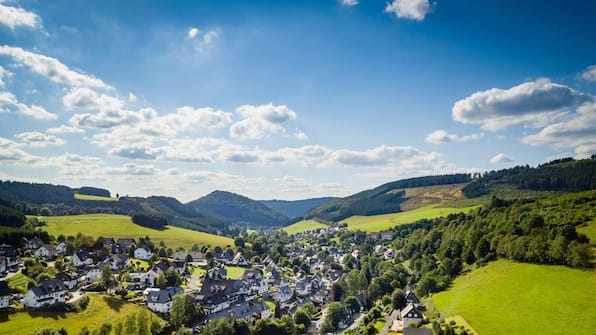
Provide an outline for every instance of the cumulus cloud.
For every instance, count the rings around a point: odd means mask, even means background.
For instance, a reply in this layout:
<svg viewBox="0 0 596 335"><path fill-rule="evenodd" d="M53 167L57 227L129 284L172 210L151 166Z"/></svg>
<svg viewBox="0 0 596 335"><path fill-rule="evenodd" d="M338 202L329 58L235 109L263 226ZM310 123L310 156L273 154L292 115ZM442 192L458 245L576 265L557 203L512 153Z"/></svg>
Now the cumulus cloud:
<svg viewBox="0 0 596 335"><path fill-rule="evenodd" d="M36 14L32 12L26 10L22 8L8 6L4 5L5 0L0 0L0 23L14 30L16 27L21 26L35 28L39 26L41 21L40 17Z"/></svg>
<svg viewBox="0 0 596 335"><path fill-rule="evenodd" d="M188 37L192 39L196 37L199 33L200 32L198 28L194 27L190 27L192 28L189 28L187 33Z"/></svg>
<svg viewBox="0 0 596 335"><path fill-rule="evenodd" d="M0 55L8 56L23 65L28 67L32 71L49 79L54 82L70 86L79 86L94 87L108 89L111 87L98 78L72 70L67 66L55 58L27 51L19 47L4 46L0 46Z"/></svg>
<svg viewBox="0 0 596 335"><path fill-rule="evenodd" d="M584 80L591 81L596 81L596 65L591 65L582 73L582 77Z"/></svg>
<svg viewBox="0 0 596 335"><path fill-rule="evenodd" d="M240 115L243 119L233 124L230 129L230 137L243 140L253 139L259 139L271 134L284 134L288 131L281 125L287 121L296 119L296 113L285 105L280 105L276 106L271 103L270 104L257 106L251 105L247 105L241 106L236 109L236 113Z"/></svg>
<svg viewBox="0 0 596 335"><path fill-rule="evenodd" d="M0 137L0 161L17 161L29 157L29 154L20 149L20 145L12 140L7 139L3 137Z"/></svg>
<svg viewBox="0 0 596 335"><path fill-rule="evenodd" d="M357 0L340 0L340 3L345 6L355 6L359 4L359 1Z"/></svg>
<svg viewBox="0 0 596 335"><path fill-rule="evenodd" d="M22 114L32 117L39 120L53 120L57 119L57 115L53 113L46 111L43 107L35 105L27 105L23 103L19 102L15 95L9 92L0 92L0 112L4 111L7 112L11 109L15 109Z"/></svg>
<svg viewBox="0 0 596 335"><path fill-rule="evenodd" d="M432 7L428 0L394 0L390 3L388 3L385 9L385 12L395 14L399 18L409 19L413 20L420 21L424 20L425 16L432 10Z"/></svg>
<svg viewBox="0 0 596 335"><path fill-rule="evenodd" d="M46 129L46 133L53 134L71 134L84 133L84 130L75 127L65 126L67 125L62 125L58 127L53 127Z"/></svg>
<svg viewBox="0 0 596 335"><path fill-rule="evenodd" d="M489 162L492 164L501 164L514 162L514 159L510 156L503 153L499 153L491 158Z"/></svg>
<svg viewBox="0 0 596 335"><path fill-rule="evenodd" d="M596 152L596 102L590 102L579 107L573 115L566 120L549 125L544 128L536 134L525 136L522 140L523 143L534 146L549 146L555 148L574 148L576 153L580 155L589 155Z"/></svg>
<svg viewBox="0 0 596 335"><path fill-rule="evenodd" d="M466 142L481 139L484 135L484 133L475 134L460 136L456 134L451 134L443 130L436 130L426 136L425 140L427 143L438 144L452 142Z"/></svg>
<svg viewBox="0 0 596 335"><path fill-rule="evenodd" d="M108 110L106 111L102 111L96 114L85 113L81 114L75 114L69 119L69 123L73 126L79 128L92 128L107 129L125 125L132 125L139 122L142 118L141 113L125 110Z"/></svg>
<svg viewBox="0 0 596 335"><path fill-rule="evenodd" d="M4 79L12 76L14 74L1 66L0 67L0 87L4 87L5 85Z"/></svg>
<svg viewBox="0 0 596 335"><path fill-rule="evenodd" d="M590 99L589 96L564 85L553 83L545 79L524 83L506 90L494 88L489 90L477 92L466 98L456 102L452 109L453 120L468 124L479 124L484 130L497 131L516 125L532 128L542 127L564 117L570 109Z"/></svg>
<svg viewBox="0 0 596 335"><path fill-rule="evenodd" d="M212 107L194 108L189 106L185 106L176 109L176 113L172 113L156 118L153 122L154 126L160 127L167 133L177 133L183 131L206 129L210 129L223 128L232 122L232 114L211 108Z"/></svg>
<svg viewBox="0 0 596 335"><path fill-rule="evenodd" d="M66 143L64 140L52 135L48 135L35 131L25 132L15 135L15 136L29 146L32 147L41 148L49 146L57 146L62 145Z"/></svg>
<svg viewBox="0 0 596 335"><path fill-rule="evenodd" d="M80 88L75 88L69 91L62 99L64 106L71 110L74 109L81 109L105 111L115 111L120 110L124 107L125 103L123 100L106 94L100 94L93 90L85 87L78 87Z"/></svg>

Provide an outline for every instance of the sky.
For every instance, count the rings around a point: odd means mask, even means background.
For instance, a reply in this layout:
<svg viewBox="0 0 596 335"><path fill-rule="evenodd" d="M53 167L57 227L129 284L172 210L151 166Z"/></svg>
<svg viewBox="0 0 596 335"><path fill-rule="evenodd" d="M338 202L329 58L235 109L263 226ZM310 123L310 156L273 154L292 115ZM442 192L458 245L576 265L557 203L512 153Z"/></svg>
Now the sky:
<svg viewBox="0 0 596 335"><path fill-rule="evenodd" d="M299 199L322 196L344 196L397 179L438 174L487 171L528 164L534 166L560 157L586 157L596 153L596 46L595 1L325 0L301 1L126 1L0 0L0 179L107 188L114 194L137 196L162 195L190 201L216 190L226 190L258 199Z"/></svg>

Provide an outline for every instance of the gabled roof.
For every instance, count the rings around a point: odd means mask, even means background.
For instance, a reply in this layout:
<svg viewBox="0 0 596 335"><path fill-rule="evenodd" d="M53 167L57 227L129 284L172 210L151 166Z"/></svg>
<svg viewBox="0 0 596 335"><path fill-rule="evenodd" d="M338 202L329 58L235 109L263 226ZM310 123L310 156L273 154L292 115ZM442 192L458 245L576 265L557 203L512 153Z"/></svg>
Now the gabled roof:
<svg viewBox="0 0 596 335"><path fill-rule="evenodd" d="M400 316L401 314L402 318L407 317L408 314L413 314L412 318L413 317L418 318L423 318L423 314L414 304L410 303L405 307L405 308L400 311Z"/></svg>
<svg viewBox="0 0 596 335"><path fill-rule="evenodd" d="M133 244L136 244L135 239L131 238L120 238L122 239L117 239L119 240L115 243L119 246L122 247L127 247Z"/></svg>
<svg viewBox="0 0 596 335"><path fill-rule="evenodd" d="M158 303L163 304L172 301L174 296L178 294L182 294L181 289L172 287L171 288L159 290L157 291L150 291L147 296L146 301L148 303Z"/></svg>
<svg viewBox="0 0 596 335"><path fill-rule="evenodd" d="M45 244L39 247L42 248L43 248L50 252L51 252L55 253L56 251L55 246L50 244Z"/></svg>
<svg viewBox="0 0 596 335"><path fill-rule="evenodd" d="M173 268L179 268L184 269L186 266L186 262L183 260L176 260L171 263Z"/></svg>
<svg viewBox="0 0 596 335"><path fill-rule="evenodd" d="M75 254L80 261L83 261L89 258L90 257L89 253L85 250L81 250L75 253Z"/></svg>
<svg viewBox="0 0 596 335"><path fill-rule="evenodd" d="M5 296L9 296L10 294L10 290L8 286L8 281L0 281L0 295L1 297Z"/></svg>
<svg viewBox="0 0 596 335"><path fill-rule="evenodd" d="M187 256L190 255L193 259L193 261L205 260L205 256L201 252L197 251L184 252L180 251L181 252L175 252L172 257L176 260L186 260Z"/></svg>
<svg viewBox="0 0 596 335"><path fill-rule="evenodd" d="M205 303L210 304L218 304L226 301L228 296L237 290L236 285L237 280L221 279L212 279L206 278L204 281L197 299Z"/></svg>
<svg viewBox="0 0 596 335"><path fill-rule="evenodd" d="M62 272L57 275L56 278L57 279L64 281L69 281L77 279L81 277L82 276L75 272Z"/></svg>
<svg viewBox="0 0 596 335"><path fill-rule="evenodd" d="M4 256L9 258L13 258L16 257L16 248L10 245L5 244L1 244L0 247L0 256Z"/></svg>
<svg viewBox="0 0 596 335"><path fill-rule="evenodd" d="M41 296L46 295L57 292L64 291L65 287L62 281L58 279L49 279L51 280L46 280L42 281L36 286L35 286L31 289L36 296Z"/></svg>
<svg viewBox="0 0 596 335"><path fill-rule="evenodd" d="M245 270L242 278L244 280L254 280L260 278L262 278L262 275L260 271L256 270Z"/></svg>

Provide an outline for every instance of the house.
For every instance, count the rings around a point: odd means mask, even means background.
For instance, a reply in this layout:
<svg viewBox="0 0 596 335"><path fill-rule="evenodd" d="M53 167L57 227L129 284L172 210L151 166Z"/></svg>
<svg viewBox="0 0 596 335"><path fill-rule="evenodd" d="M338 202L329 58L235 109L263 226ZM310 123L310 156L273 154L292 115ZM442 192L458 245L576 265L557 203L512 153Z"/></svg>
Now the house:
<svg viewBox="0 0 596 335"><path fill-rule="evenodd" d="M260 319L268 319L272 317L273 315L264 301L260 300L260 301L255 302L250 305L250 309L252 314L252 318L253 320Z"/></svg>
<svg viewBox="0 0 596 335"><path fill-rule="evenodd" d="M66 288L71 291L77 288L79 281L80 281L81 275L75 272L69 271L70 272L65 272L59 273L55 278L61 280Z"/></svg>
<svg viewBox="0 0 596 335"><path fill-rule="evenodd" d="M65 242L60 242L59 244L55 246L56 253L59 255L63 255L66 254L67 250L67 247Z"/></svg>
<svg viewBox="0 0 596 335"><path fill-rule="evenodd" d="M180 261L173 261L170 266L180 274L183 275L186 271L186 261L182 260L178 260Z"/></svg>
<svg viewBox="0 0 596 335"><path fill-rule="evenodd" d="M395 258L395 253L394 249L390 248L384 252L384 258L387 259L391 259Z"/></svg>
<svg viewBox="0 0 596 335"><path fill-rule="evenodd" d="M79 267L88 266L93 264L93 260L90 255L86 250L81 250L79 251L74 253L72 257L72 262L75 267Z"/></svg>
<svg viewBox="0 0 596 335"><path fill-rule="evenodd" d="M419 310L415 304L409 303L400 312L401 317L404 327L408 327L409 325L414 324L417 326L421 324L424 317L424 314Z"/></svg>
<svg viewBox="0 0 596 335"><path fill-rule="evenodd" d="M10 303L10 291L8 285L8 281L0 281L0 309L4 309L9 307Z"/></svg>
<svg viewBox="0 0 596 335"><path fill-rule="evenodd" d="M118 241L116 243L116 251L119 253L123 253L127 251L130 247L136 245L136 243L134 239L126 238L121 238L123 239L118 239Z"/></svg>
<svg viewBox="0 0 596 335"><path fill-rule="evenodd" d="M98 240L104 244L102 245L107 246L111 248L115 246L116 244L115 240L113 238L109 237L103 237Z"/></svg>
<svg viewBox="0 0 596 335"><path fill-rule="evenodd" d="M178 294L183 294L183 289L176 287L170 287L170 288L158 290L149 291L146 297L147 306L151 311L160 313L165 314L169 314L171 310L173 301L173 297Z"/></svg>
<svg viewBox="0 0 596 335"><path fill-rule="evenodd" d="M393 233L389 232L381 232L380 235L381 239L386 241L390 241L393 240Z"/></svg>
<svg viewBox="0 0 596 335"><path fill-rule="evenodd" d="M126 255L116 254L111 256L106 260L110 263L109 264L110 270L114 271L118 271L123 269L124 268L129 264L130 260L128 256Z"/></svg>
<svg viewBox="0 0 596 335"><path fill-rule="evenodd" d="M58 279L43 280L36 286L27 291L23 300L23 303L26 307L35 308L47 307L65 303L67 300L64 283Z"/></svg>
<svg viewBox="0 0 596 335"><path fill-rule="evenodd" d="M408 289L404 294L405 299L407 303L419 304L419 300L412 290Z"/></svg>
<svg viewBox="0 0 596 335"><path fill-rule="evenodd" d="M206 259L203 253L202 253L198 251L191 251L189 252L177 252L173 254L173 259L179 261L189 261L189 255L192 260L190 261L193 263L200 263L194 265L200 265L198 266L204 265L208 264L207 263Z"/></svg>
<svg viewBox="0 0 596 335"><path fill-rule="evenodd" d="M230 316L232 320L242 319L248 322L252 322L252 313L249 307L248 303L243 301L231 307L230 312Z"/></svg>
<svg viewBox="0 0 596 335"><path fill-rule="evenodd" d="M232 264L243 266L249 265L248 264L248 263L241 252L237 252L232 260Z"/></svg>
<svg viewBox="0 0 596 335"><path fill-rule="evenodd" d="M227 269L226 269L223 267L216 267L209 269L207 272L206 278L215 279L226 279L227 277Z"/></svg>
<svg viewBox="0 0 596 335"><path fill-rule="evenodd" d="M149 260L151 257L152 253L150 249L146 246L140 246L134 250L134 258L144 260Z"/></svg>
<svg viewBox="0 0 596 335"><path fill-rule="evenodd" d="M250 294L255 295L262 295L268 292L268 287L267 283L263 277L261 272L257 270L246 270L243 275L242 280L248 284L250 288Z"/></svg>
<svg viewBox="0 0 596 335"><path fill-rule="evenodd" d="M85 268L87 275L86 274L87 279L87 283L95 282L100 280L102 273L102 267L101 267L97 265L92 265L86 268Z"/></svg>
<svg viewBox="0 0 596 335"><path fill-rule="evenodd" d="M377 232L372 232L371 234L370 232L369 239L375 241L373 240L378 240L380 238L380 234Z"/></svg>
<svg viewBox="0 0 596 335"><path fill-rule="evenodd" d="M35 256L39 258L50 259L52 259L56 257L56 250L54 246L50 244L44 244L37 249L35 253Z"/></svg>
<svg viewBox="0 0 596 335"><path fill-rule="evenodd" d="M148 271L144 273L130 273L131 279L132 277L133 282L141 284L141 286L148 287L153 287L156 285L157 277L158 279L160 273L164 273L163 272L160 268L155 266Z"/></svg>
<svg viewBox="0 0 596 335"><path fill-rule="evenodd" d="M223 252L215 255L215 260L227 265L228 264L230 264L231 258L229 254L224 252Z"/></svg>
<svg viewBox="0 0 596 335"><path fill-rule="evenodd" d="M0 276L2 276L6 274L7 270L7 265L6 267L7 262L6 257L2 256L0 256Z"/></svg>
<svg viewBox="0 0 596 335"><path fill-rule="evenodd" d="M37 250L40 246L44 244L44 242L38 237L34 237L30 239L24 238L23 239L23 244L26 249L35 250Z"/></svg>
<svg viewBox="0 0 596 335"><path fill-rule="evenodd" d="M243 292L241 281L225 279L212 279L206 278L204 281L200 291L196 298L197 303L209 310L211 314L221 311L228 308L239 301Z"/></svg>
<svg viewBox="0 0 596 335"><path fill-rule="evenodd" d="M273 296L273 299L278 302L283 303L289 301L293 296L293 291L288 285L284 283L285 285L278 287L277 290Z"/></svg>
<svg viewBox="0 0 596 335"><path fill-rule="evenodd" d="M17 253L16 248L10 245L5 244L1 244L0 247L0 257L4 257L5 259L5 266L7 271L17 271L20 263Z"/></svg>
<svg viewBox="0 0 596 335"><path fill-rule="evenodd" d="M433 331L431 329L425 328L404 328L403 331L403 335L433 335Z"/></svg>

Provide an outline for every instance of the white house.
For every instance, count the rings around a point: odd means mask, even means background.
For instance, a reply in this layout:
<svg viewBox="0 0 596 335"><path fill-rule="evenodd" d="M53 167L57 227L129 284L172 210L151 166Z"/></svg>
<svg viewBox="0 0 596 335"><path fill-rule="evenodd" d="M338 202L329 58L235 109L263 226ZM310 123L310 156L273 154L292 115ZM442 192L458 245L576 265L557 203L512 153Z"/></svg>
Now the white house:
<svg viewBox="0 0 596 335"><path fill-rule="evenodd" d="M67 248L65 243L64 242L60 242L55 248L57 254L62 255L66 254Z"/></svg>
<svg viewBox="0 0 596 335"><path fill-rule="evenodd" d="M23 238L24 242L24 247L27 249L33 250L37 250L40 246L44 244L44 242L40 239L37 237L35 237L31 239Z"/></svg>
<svg viewBox="0 0 596 335"><path fill-rule="evenodd" d="M85 250L81 250L79 251L74 253L72 257L72 262L75 267L81 267L91 265L93 264L93 260L90 256L88 252Z"/></svg>
<svg viewBox="0 0 596 335"><path fill-rule="evenodd" d="M0 256L0 276L4 275L7 271L7 265L6 267L7 261L6 257L2 256Z"/></svg>
<svg viewBox="0 0 596 335"><path fill-rule="evenodd" d="M154 267L148 271L144 273L130 273L130 275L134 283L135 282L139 283L144 287L154 287L156 283L157 279L162 271L157 267Z"/></svg>
<svg viewBox="0 0 596 335"><path fill-rule="evenodd" d="M147 307L152 311L165 314L169 314L171 310L174 296L182 293L182 288L177 288L171 287L171 288L153 291L149 291L146 298Z"/></svg>
<svg viewBox="0 0 596 335"><path fill-rule="evenodd" d="M87 283L99 281L101 277L102 271L102 270L99 266L93 265L88 268L87 275Z"/></svg>
<svg viewBox="0 0 596 335"><path fill-rule="evenodd" d="M37 249L35 253L35 256L39 258L50 259L51 259L55 258L56 254L56 250L54 246L50 244L44 244Z"/></svg>
<svg viewBox="0 0 596 335"><path fill-rule="evenodd" d="M109 262L109 266L112 271L116 271L121 270L128 265L130 261L129 257L125 255L116 254L111 256L106 260Z"/></svg>
<svg viewBox="0 0 596 335"><path fill-rule="evenodd" d="M287 301L291 299L293 295L293 291L287 284L277 288L277 292L273 295L273 299L278 302L282 303Z"/></svg>
<svg viewBox="0 0 596 335"><path fill-rule="evenodd" d="M23 300L23 304L27 307L34 308L38 308L52 306L66 302L67 298L64 285L62 281L57 279L43 280L36 286L27 291Z"/></svg>
<svg viewBox="0 0 596 335"><path fill-rule="evenodd" d="M7 281L0 281L0 309L8 308L10 303L10 292Z"/></svg>
<svg viewBox="0 0 596 335"><path fill-rule="evenodd" d="M232 264L243 266L249 265L245 258L243 254L241 252L237 252L234 257L232 261Z"/></svg>
<svg viewBox="0 0 596 335"><path fill-rule="evenodd" d="M402 320L403 326L407 328L410 324L414 324L417 326L421 324L424 317L423 313L419 310L415 304L410 303L400 311L400 313Z"/></svg>
<svg viewBox="0 0 596 335"><path fill-rule="evenodd" d="M4 257L5 259L5 263L6 271L14 271L18 270L19 263L20 261L17 254L16 249L16 248L10 245L5 244L1 244L0 247L0 257Z"/></svg>
<svg viewBox="0 0 596 335"><path fill-rule="evenodd" d="M81 275L75 272L64 272L57 275L56 279L62 280L63 283L65 287L69 290L74 290L78 285Z"/></svg>
<svg viewBox="0 0 596 335"><path fill-rule="evenodd" d="M137 248L134 251L134 258L144 260L149 260L151 256L152 253L151 252L147 247L142 246Z"/></svg>

